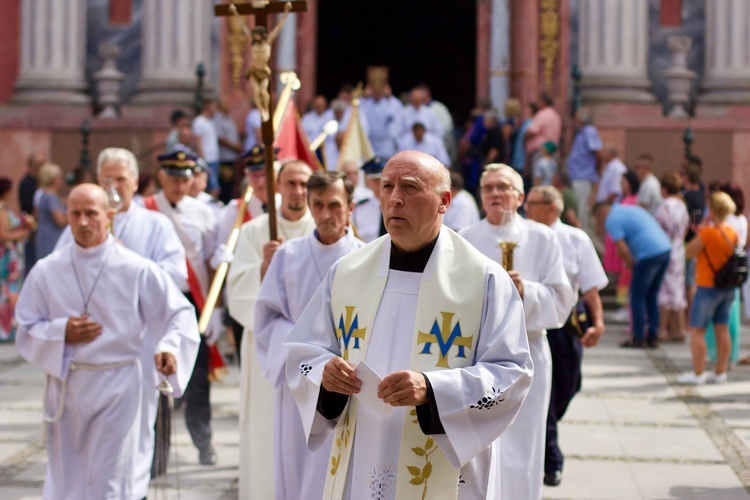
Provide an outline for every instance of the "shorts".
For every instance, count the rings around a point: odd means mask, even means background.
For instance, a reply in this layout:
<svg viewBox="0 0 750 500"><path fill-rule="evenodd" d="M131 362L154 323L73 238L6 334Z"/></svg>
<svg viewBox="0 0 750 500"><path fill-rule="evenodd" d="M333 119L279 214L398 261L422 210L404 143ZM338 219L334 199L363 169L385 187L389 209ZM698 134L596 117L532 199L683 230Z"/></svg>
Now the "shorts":
<svg viewBox="0 0 750 500"><path fill-rule="evenodd" d="M728 325L732 306L735 294L735 288L725 289L699 286L692 305L689 323L690 327L705 330L710 323Z"/></svg>

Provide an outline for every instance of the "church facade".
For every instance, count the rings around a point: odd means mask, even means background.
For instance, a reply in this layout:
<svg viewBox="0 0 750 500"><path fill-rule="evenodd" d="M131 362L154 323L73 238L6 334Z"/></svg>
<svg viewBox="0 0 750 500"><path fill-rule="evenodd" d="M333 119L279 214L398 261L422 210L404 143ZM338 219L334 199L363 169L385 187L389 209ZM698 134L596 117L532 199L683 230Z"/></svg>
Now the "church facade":
<svg viewBox="0 0 750 500"><path fill-rule="evenodd" d="M412 10L397 7L401 2L357 1L360 10L383 8L389 21L363 22L352 12L340 12L333 0L306 0L307 12L291 14L272 50L274 71L295 70L303 84L295 98L301 111L318 91L331 98L337 82L354 84L365 79L368 64L388 65L396 94L424 81L432 88L434 97L448 104L459 126L476 100L489 98L501 111L506 97L518 97L525 107L544 91L551 93L567 124L566 143L571 141L570 105L577 98L591 110L604 142L618 147L627 163L644 152L655 156L658 172L677 168L685 150L684 134L689 127L693 137L692 152L704 158L706 180L732 178L750 190L750 45L750 2L718 0L481 0L446 9L426 0L414 0ZM237 124L242 126L249 90L244 78L249 56L241 25L253 26L253 19L215 18L212 2L175 0L8 0L6 9L5 40L0 53L0 139L6 153L6 170L15 178L23 176L25 156L41 150L66 169L76 167L81 156L80 127L89 118L91 156L107 145L133 149L148 169L169 127L168 115L175 106L194 107L198 64L203 64L205 91L229 96ZM402 50L394 50L384 42L397 35L403 35ZM356 64L349 64L353 54L340 49L352 46L364 54ZM109 106L109 118L98 117ZM111 85L120 85L113 98Z"/></svg>

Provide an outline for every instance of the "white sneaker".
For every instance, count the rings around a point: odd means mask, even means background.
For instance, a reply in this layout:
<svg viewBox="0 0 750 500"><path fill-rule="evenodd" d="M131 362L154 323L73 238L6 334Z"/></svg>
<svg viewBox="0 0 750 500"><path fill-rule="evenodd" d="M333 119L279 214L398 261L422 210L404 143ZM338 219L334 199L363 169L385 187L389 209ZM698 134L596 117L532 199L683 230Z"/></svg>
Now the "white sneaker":
<svg viewBox="0 0 750 500"><path fill-rule="evenodd" d="M705 372L699 375L694 374L693 372L689 372L684 374L677 379L677 383L683 385L701 385L705 383L707 379L707 375Z"/></svg>
<svg viewBox="0 0 750 500"><path fill-rule="evenodd" d="M711 373L706 378L706 384L724 384L728 381L726 373L719 374Z"/></svg>
<svg viewBox="0 0 750 500"><path fill-rule="evenodd" d="M630 318L630 313L628 307L623 307L612 313L611 312L611 316L612 321L619 322L628 322Z"/></svg>

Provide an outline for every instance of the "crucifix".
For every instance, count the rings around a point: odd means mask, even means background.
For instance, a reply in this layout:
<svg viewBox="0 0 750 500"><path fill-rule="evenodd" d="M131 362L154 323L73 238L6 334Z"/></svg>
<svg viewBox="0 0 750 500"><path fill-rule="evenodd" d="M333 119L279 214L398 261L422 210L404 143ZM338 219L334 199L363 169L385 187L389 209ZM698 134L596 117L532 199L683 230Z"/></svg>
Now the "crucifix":
<svg viewBox="0 0 750 500"><path fill-rule="evenodd" d="M262 135L265 158L270 239L277 240L277 227L276 210L274 202L276 187L273 165L274 157L273 146L275 135L272 119L273 113L273 104L270 94L269 86L272 79L270 64L271 52L271 45L278 34L289 12L303 12L307 10L307 2L304 0L286 1L255 0L249 3L215 5L215 15L221 17L228 16L255 15L255 27L250 34L252 62L247 76L250 81L254 99L262 117ZM283 13L284 15L278 25L269 33L267 27L268 14Z"/></svg>

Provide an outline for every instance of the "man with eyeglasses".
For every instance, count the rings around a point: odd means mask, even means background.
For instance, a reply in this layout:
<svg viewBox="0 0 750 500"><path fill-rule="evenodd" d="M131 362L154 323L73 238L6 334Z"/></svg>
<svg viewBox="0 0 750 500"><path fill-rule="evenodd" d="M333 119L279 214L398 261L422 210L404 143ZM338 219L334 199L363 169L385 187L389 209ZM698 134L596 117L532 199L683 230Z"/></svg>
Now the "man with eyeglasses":
<svg viewBox="0 0 750 500"><path fill-rule="evenodd" d="M575 315L577 327L569 320L562 329L549 329L547 337L552 357L552 387L547 424L544 485L557 486L561 482L564 457L558 445L557 423L564 415L570 402L581 386L581 365L584 347L596 346L604 331L603 310L599 291L607 285L608 280L589 236L582 230L562 223L560 218L564 205L562 196L558 190L551 186L538 186L531 189L526 200L528 218L550 227L556 234L562 247L564 267L577 298L580 289L583 299L570 314Z"/></svg>
<svg viewBox="0 0 750 500"><path fill-rule="evenodd" d="M502 255L498 242L505 229L501 224L516 224L521 232L513 258L513 268L508 271L523 301L529 345L534 367L534 374L530 391L515 421L500 438L501 458L499 468L501 479L501 498L541 499L547 415L550 401L552 366L551 356L545 329L562 327L575 303L575 297L563 265L563 257L560 243L552 230L539 223L521 218L516 212L524 203L523 179L513 168L503 164L491 164L486 166L480 181L481 199L486 218L459 233L490 259L500 262ZM503 217L511 211L512 217Z"/></svg>

